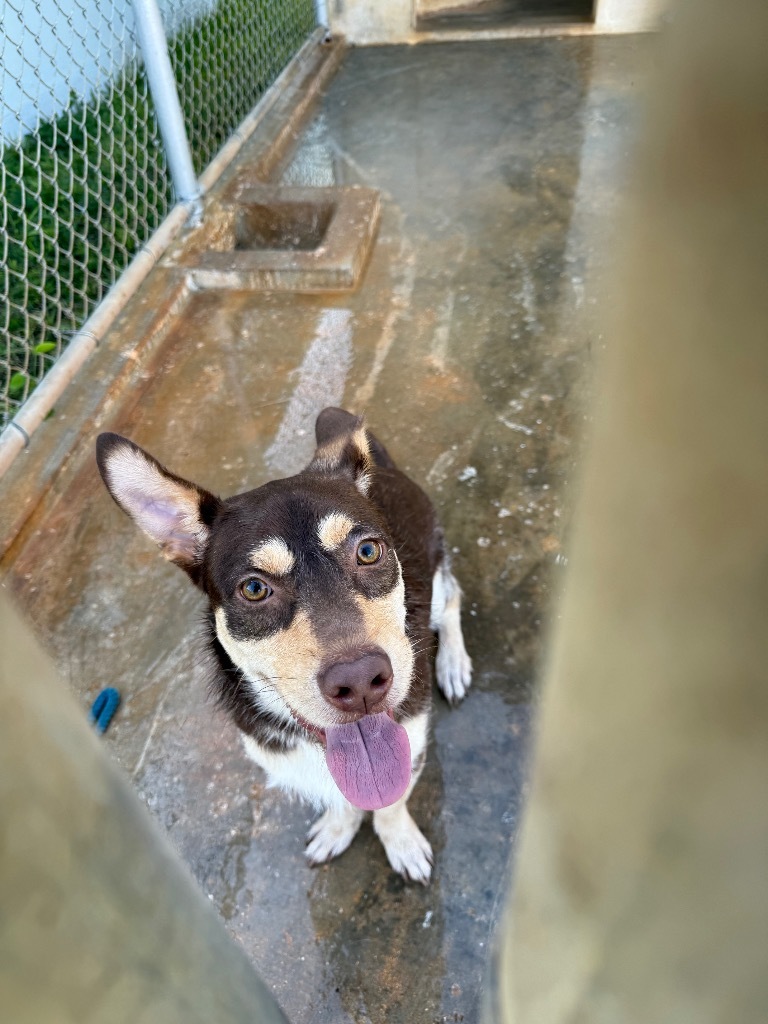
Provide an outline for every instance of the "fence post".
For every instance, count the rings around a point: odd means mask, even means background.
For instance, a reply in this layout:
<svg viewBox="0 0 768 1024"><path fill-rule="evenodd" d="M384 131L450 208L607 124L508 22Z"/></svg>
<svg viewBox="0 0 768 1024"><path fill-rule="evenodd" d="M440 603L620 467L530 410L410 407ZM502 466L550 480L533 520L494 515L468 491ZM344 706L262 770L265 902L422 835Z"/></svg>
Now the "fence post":
<svg viewBox="0 0 768 1024"><path fill-rule="evenodd" d="M764 860L768 844L768 695L765 686L768 540L768 411L764 383L768 376L768 293L765 287L765 254L768 249L768 50L768 7L763 0L746 0L734 19L717 0L678 3L665 43L656 49L651 95L631 157L632 178L610 255L619 269L601 296L603 335L607 340L577 505L568 528L569 573L551 638L531 792L515 864L515 891L498 970L501 1005L488 1009L494 1024L570 1024L577 1022L763 1024L768 1018L768 890Z"/></svg>
<svg viewBox="0 0 768 1024"><path fill-rule="evenodd" d="M320 26L327 29L329 28L329 20L327 0L315 0L314 4L317 23Z"/></svg>
<svg viewBox="0 0 768 1024"><path fill-rule="evenodd" d="M176 84L168 52L167 42L161 16L156 0L132 0L140 48L142 53L177 200L190 206L192 219L199 220L202 212L201 189L195 174Z"/></svg>
<svg viewBox="0 0 768 1024"><path fill-rule="evenodd" d="M17 1024L81 1024L84 1020L129 1024L288 1024L285 1017L253 968L134 791L109 758L103 742L88 724L85 708L79 707L0 589L0 851L0 1016Z"/></svg>

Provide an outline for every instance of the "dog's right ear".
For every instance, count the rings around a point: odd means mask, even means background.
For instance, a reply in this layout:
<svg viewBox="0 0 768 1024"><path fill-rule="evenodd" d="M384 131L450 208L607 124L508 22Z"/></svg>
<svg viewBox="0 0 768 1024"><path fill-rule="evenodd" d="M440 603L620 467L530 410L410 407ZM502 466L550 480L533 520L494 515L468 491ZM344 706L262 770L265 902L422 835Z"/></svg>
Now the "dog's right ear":
<svg viewBox="0 0 768 1024"><path fill-rule="evenodd" d="M97 438L96 451L99 471L114 500L161 549L164 557L183 568L197 583L203 554L209 538L210 526L221 504L218 498L194 484L172 474L151 456L128 439L112 433L103 433Z"/></svg>

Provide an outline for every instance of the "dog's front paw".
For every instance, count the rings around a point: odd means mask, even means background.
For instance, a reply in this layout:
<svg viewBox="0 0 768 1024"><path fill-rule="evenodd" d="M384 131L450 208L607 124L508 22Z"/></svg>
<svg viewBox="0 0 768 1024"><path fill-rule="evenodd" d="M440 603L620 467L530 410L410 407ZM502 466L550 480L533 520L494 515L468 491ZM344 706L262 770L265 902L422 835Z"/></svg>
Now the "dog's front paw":
<svg viewBox="0 0 768 1024"><path fill-rule="evenodd" d="M435 667L438 686L450 704L458 704L464 697L471 684L472 670L472 662L464 646L462 635L459 631L458 636L451 635L446 639L440 638Z"/></svg>
<svg viewBox="0 0 768 1024"><path fill-rule="evenodd" d="M307 837L308 844L305 853L310 865L320 865L338 856L348 848L357 832L363 819L363 813L350 806L341 810L334 808L327 810L311 827Z"/></svg>
<svg viewBox="0 0 768 1024"><path fill-rule="evenodd" d="M430 879L433 860L433 852L429 843L404 807L394 820L386 820L382 812L374 812L374 828L382 843L392 868L406 879L427 885Z"/></svg>

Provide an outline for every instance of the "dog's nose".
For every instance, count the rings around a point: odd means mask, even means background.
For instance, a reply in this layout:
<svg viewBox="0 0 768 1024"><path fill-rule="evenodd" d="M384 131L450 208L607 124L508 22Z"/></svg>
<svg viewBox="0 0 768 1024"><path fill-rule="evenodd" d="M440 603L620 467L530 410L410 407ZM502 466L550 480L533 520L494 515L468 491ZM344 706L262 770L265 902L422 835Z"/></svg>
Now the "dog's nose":
<svg viewBox="0 0 768 1024"><path fill-rule="evenodd" d="M335 708L349 713L373 713L391 688L393 677L391 661L384 651L363 655L353 660L336 662L328 667L319 677L319 687L326 700Z"/></svg>

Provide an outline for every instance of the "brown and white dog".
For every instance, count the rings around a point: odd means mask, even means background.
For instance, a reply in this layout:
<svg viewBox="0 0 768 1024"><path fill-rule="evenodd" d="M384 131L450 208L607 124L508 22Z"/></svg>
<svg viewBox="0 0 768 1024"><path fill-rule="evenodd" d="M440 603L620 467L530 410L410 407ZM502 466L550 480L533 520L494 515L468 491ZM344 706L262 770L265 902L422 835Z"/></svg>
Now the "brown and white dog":
<svg viewBox="0 0 768 1024"><path fill-rule="evenodd" d="M437 681L452 704L464 697L471 678L471 663L465 649L460 622L460 588L451 572L436 514L425 493L395 466L386 450L353 414L333 408L322 411L316 423L317 451L305 471L224 500L172 474L139 447L117 434L101 434L96 445L99 470L115 501L205 593L210 601L209 640L215 666L215 692L242 732L246 751L266 772L271 783L314 804L323 813L310 830L306 857L315 865L338 855L349 846L367 810L393 868L407 878L426 883L431 872L432 850L405 806L424 763L430 708L432 631L438 631Z"/></svg>

